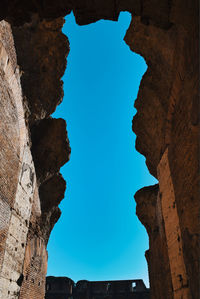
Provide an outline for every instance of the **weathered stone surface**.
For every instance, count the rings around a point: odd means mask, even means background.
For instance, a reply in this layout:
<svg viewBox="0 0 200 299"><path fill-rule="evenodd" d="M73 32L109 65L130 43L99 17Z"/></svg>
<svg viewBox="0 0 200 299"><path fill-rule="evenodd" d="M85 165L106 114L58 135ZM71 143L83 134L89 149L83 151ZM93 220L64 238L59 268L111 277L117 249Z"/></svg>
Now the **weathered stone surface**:
<svg viewBox="0 0 200 299"><path fill-rule="evenodd" d="M80 25L85 25L96 21L102 19L106 19L113 20L117 21L119 15L119 11L117 9L116 2L112 0L105 1L97 0L96 1L90 0L86 0L80 1L75 1L73 8L73 11L76 18L76 22Z"/></svg>
<svg viewBox="0 0 200 299"><path fill-rule="evenodd" d="M159 224L157 219L156 218L156 210L157 198L159 190L159 187L156 183L156 185L145 187L139 190L134 196L137 204L136 209L136 213L142 223L145 227L149 235L153 235L154 232L158 232L159 230Z"/></svg>
<svg viewBox="0 0 200 299"><path fill-rule="evenodd" d="M62 99L62 77L66 64L66 57L69 51L69 45L66 37L62 34L63 16L73 10L78 24L86 24L102 19L117 20L120 11L127 10L134 16L124 39L131 50L142 55L148 64L148 69L142 80L135 105L137 113L133 121L133 129L137 136L136 149L145 156L148 169L159 181L159 191L157 186L143 189L136 194L137 214L147 229L150 248L146 255L148 261L152 298L199 298L199 292L199 196L198 134L199 126L198 88L199 72L199 37L198 16L199 4L197 0L192 1L124 0L95 1L89 0L28 1L22 0L8 1L2 0L0 4L0 19L7 19L12 25L12 31L9 24L4 21L0 22L0 87L1 97L0 116L1 120L0 133L0 159L1 163L0 174L0 204L1 208L0 219L1 230L0 235L1 244L0 261L0 290L2 298L43 298L47 256L46 247L50 232L60 215L58 205L64 194L65 184L58 173L61 166L69 159L70 151L65 122L61 120L55 120L48 118Z"/></svg>
<svg viewBox="0 0 200 299"><path fill-rule="evenodd" d="M138 217L147 230L149 237L149 249L145 254L148 264L149 275L150 281L150 288L151 298L159 299L160 298L173 298L173 291L170 270L170 266L169 262L167 245L166 238L165 229L163 221L162 209L160 199L159 186L157 185L146 187L138 191L135 195L135 199L137 204L136 213ZM165 279L160 278L165 276Z"/></svg>
<svg viewBox="0 0 200 299"><path fill-rule="evenodd" d="M64 197L64 195L66 187L66 183L61 174L57 174L53 176L53 177L46 181L40 186L39 191L41 206L42 215L40 225L43 237L47 244L51 232L55 224L58 220L61 214L61 212L58 206L61 201Z"/></svg>
<svg viewBox="0 0 200 299"><path fill-rule="evenodd" d="M146 162L150 172L157 178L157 166L161 158L163 150L165 147L165 137L166 117L168 110L170 93L174 77L173 71L176 64L174 57L176 40L177 40L177 29L172 26L169 30L165 31L152 25L144 25L141 21L141 17L134 17L126 34L125 39L126 43L130 46L131 50L140 54L144 57L148 66L148 70L143 77L135 105L137 113L133 120L133 129L137 136L136 145L136 149L146 157Z"/></svg>
<svg viewBox="0 0 200 299"><path fill-rule="evenodd" d="M0 179L1 189L0 194L1 208L1 230L0 279L0 298L17 298L20 288L20 279L23 266L25 251L25 247L28 231L28 227L32 206L32 198L35 185L35 172L29 145L29 141L24 116L22 102L22 97L19 72L16 62L16 58L10 25L3 21L0 24L0 35L1 39L0 50L0 72L2 81L0 80L1 101L0 112L2 122L0 131L1 139L1 153L0 160L1 164L0 173Z"/></svg>
<svg viewBox="0 0 200 299"><path fill-rule="evenodd" d="M67 38L61 31L64 22L64 18L59 18L53 21L40 21L36 15L31 23L18 27L12 27L13 31L18 63L20 66L22 74L21 79L23 90L23 94L28 104L29 125L32 125L35 120L39 120L47 117L55 111L57 105L62 101L63 95L63 83L61 79L64 73L66 66L66 60L69 50L69 43ZM25 54L29 52L29 56Z"/></svg>
<svg viewBox="0 0 200 299"><path fill-rule="evenodd" d="M47 258L46 245L42 239L36 235L33 237L28 236L28 240L26 246L26 250L24 262L23 273L23 279L22 284L20 290L19 298L26 299L28 298L33 299L40 298L44 298L45 292L45 279L47 268Z"/></svg>
<svg viewBox="0 0 200 299"><path fill-rule="evenodd" d="M145 285L142 279L128 280L93 281L81 280L75 284L70 278L64 277L58 277L48 276L46 282L46 290L45 299L63 299L67 298L80 299L117 299L122 299L126 298L133 299L150 299L149 289Z"/></svg>
<svg viewBox="0 0 200 299"><path fill-rule="evenodd" d="M191 296L190 290L188 288L188 279L185 266L183 254L183 250L182 237L178 214L177 211L176 201L174 191L172 179L169 165L168 154L168 148L164 153L158 167L158 171L160 195L161 208L163 216L168 254L171 273L171 276L174 294L174 298L190 298Z"/></svg>
<svg viewBox="0 0 200 299"><path fill-rule="evenodd" d="M59 171L60 167L64 165L69 159L71 150L70 148L66 130L66 122L62 119L56 119L48 118L50 119L45 119L37 123L33 126L31 131L32 141L32 152L37 174L37 178L40 183L51 176Z"/></svg>
<svg viewBox="0 0 200 299"><path fill-rule="evenodd" d="M199 244L197 244L198 226L199 200L198 181L197 177L198 171L198 138L197 131L198 119L197 115L198 107L198 100L197 89L195 85L198 80L199 74L197 69L198 61L197 51L198 47L197 30L195 20L190 19L190 25L186 28L184 23L178 26L173 25L165 34L169 40L166 42L162 33L162 38L155 39L155 44L151 44L153 40L145 44L151 31L155 30L150 34L156 38L155 32L158 30L150 26L142 30L133 25L133 31L127 33L126 41L132 45L132 49L141 52L141 46L137 41L137 36L141 39L141 31L144 35L142 47L142 53L146 59L146 53L149 60L148 62L149 68L143 79L136 104L138 112L133 122L133 128L137 135L137 140L136 145L138 150L146 156L147 160L147 165L152 174L157 175L157 167L161 158L164 148L169 147L169 154L170 174L175 194L174 202L178 207L178 220L181 232L184 262L186 266L187 277L190 290L190 293L183 296L196 298L198 293L198 284L195 278L199 276L198 269ZM164 72L166 63L161 63L157 59L160 55L160 51L170 70ZM172 259L176 257L176 262L171 261L171 265L178 264L178 254L174 248L172 251ZM149 79L149 73L147 73L152 71L154 80L148 89ZM157 70L162 64L162 71L155 81ZM193 10L190 9L188 13L184 12L184 16L192 17ZM162 103L162 114L158 109L156 103ZM156 51L158 51L156 56L151 55L153 49L156 44ZM165 168L159 170L167 177ZM174 230L175 223L174 222L169 232ZM194 104L196 108L196 114L193 109ZM188 234L192 243L188 242ZM150 45L151 53L147 52ZM171 188L166 185L164 190ZM177 289L174 282L173 290ZM175 296L180 296L177 290ZM173 21L176 19L173 13ZM164 214L166 208L162 208ZM190 36L189 31L194 33ZM184 233L190 231L193 233ZM178 18L179 23L182 21ZM155 100L157 96L159 100ZM148 151L151 147L152 151Z"/></svg>
<svg viewBox="0 0 200 299"><path fill-rule="evenodd" d="M173 218L171 226L165 220L166 238L167 254L169 259L171 278L173 285L174 297L180 298L181 294L186 298L197 298L199 292L197 278L199 274L199 265L198 261L199 249L197 242L199 227L199 204L198 174L199 170L198 159L198 133L199 111L198 104L197 85L199 74L197 67L199 61L197 52L199 48L197 35L198 29L198 22L195 16L196 2L191 5L184 7L178 1L172 4L170 15L170 21L171 25L168 29L163 31L162 27L158 28L154 23L144 23L141 17L134 18L125 38L131 49L143 55L147 62L149 68L143 78L136 103L137 113L133 121L133 129L137 134L136 149L145 155L147 165L151 173L160 180L168 177L168 182L164 184L162 192L166 192L164 204L173 184L174 204L178 212ZM179 245L171 247L171 234L175 234L178 225L180 232L182 262L179 258ZM169 168L167 173L165 165L160 163L161 158L168 147ZM145 214L140 219L146 219L145 225L151 226L151 220ZM168 206L162 205L162 214L167 215ZM175 278L176 274L180 277L179 286ZM153 246L153 254L156 254L156 250ZM181 21L180 10L183 16ZM175 264L177 269L172 270ZM159 166L159 177L157 171ZM150 255L152 246L150 244Z"/></svg>
<svg viewBox="0 0 200 299"><path fill-rule="evenodd" d="M70 0L60 0L56 1L50 0L46 0L42 1L38 0L32 0L28 1L24 0L2 0L0 3L0 20L5 19L14 24L18 26L22 25L27 22L27 23L31 22L33 14L37 14L40 19L45 18L49 18L53 19L61 16L63 17L71 11L72 1Z"/></svg>
<svg viewBox="0 0 200 299"><path fill-rule="evenodd" d="M65 184L61 176L57 173L62 165L69 159L70 149L66 131L66 124L64 120L58 120L48 119L41 121L43 106L46 107L45 116L49 115L53 106L56 106L62 95L62 86L60 78L63 74L66 63L66 55L68 47L64 48L67 40L60 31L63 23L61 19L45 25L47 32L49 28L49 38L59 47L59 42L63 48L59 54L60 63L57 59L57 65L49 62L57 73L52 76L51 86L57 80L59 87L55 92L52 98L56 98L53 105L49 108L45 103L45 96L39 98L42 104L39 115L34 109L37 105L37 97L40 93L31 93L32 98L27 98L26 85L22 84L24 94L22 99L20 73L17 65L20 61L20 57L16 58L15 48L10 25L4 21L0 22L0 83L1 99L0 114L2 122L0 128L0 143L1 147L0 158L1 163L0 176L0 202L1 206L0 223L1 227L0 238L1 242L0 263L0 298L43 298L45 289L46 262L47 258L46 246L51 230L61 214L57 205L64 196ZM42 206L43 213L41 213L41 204L38 193L38 185L40 184L41 190L45 191L45 185L41 185L42 181L52 177L46 184L53 189L51 210L47 210L47 204ZM28 80L32 80L30 73L30 68L35 68L23 51L19 55L23 54L25 65L27 66L26 73ZM20 26L19 32L15 27L16 38L23 36L21 43L26 40L30 27L26 30ZM41 84L45 84L49 94L48 83L39 71L34 74ZM38 53L35 57L35 65L42 67L40 64L46 56L41 57ZM31 152L31 144L35 164L37 168L37 185L35 169ZM32 50L24 44L24 50L28 52ZM56 55L52 47L47 51L53 51L48 55ZM32 141L30 137L29 125L32 129ZM45 139L50 141L43 147ZM41 193L45 203L47 198ZM30 100L36 104L31 107ZM40 38L45 36L39 33ZM23 73L23 64L20 71ZM38 90L35 84L34 89Z"/></svg>
<svg viewBox="0 0 200 299"><path fill-rule="evenodd" d="M67 277L58 277L48 276L46 280L46 288L45 299L57 299L57 298L61 299L69 297L72 297L74 286L74 281Z"/></svg>
<svg viewBox="0 0 200 299"><path fill-rule="evenodd" d="M44 213L50 210L54 206L58 206L61 201L64 197L64 195L66 187L66 183L61 174L56 174L51 178L43 183L40 187L39 189L39 193L41 204L41 209Z"/></svg>

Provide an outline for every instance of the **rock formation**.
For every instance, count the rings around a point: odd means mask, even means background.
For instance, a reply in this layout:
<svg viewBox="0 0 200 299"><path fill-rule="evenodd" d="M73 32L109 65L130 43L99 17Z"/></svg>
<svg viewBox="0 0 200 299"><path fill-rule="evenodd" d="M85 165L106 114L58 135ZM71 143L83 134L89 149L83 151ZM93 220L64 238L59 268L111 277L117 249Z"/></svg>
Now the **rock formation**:
<svg viewBox="0 0 200 299"><path fill-rule="evenodd" d="M135 105L137 113L133 120L133 129L137 136L136 149L146 157L146 163L150 173L158 179L159 185L144 188L136 193L137 215L146 228L149 235L149 249L146 255L148 263L151 289L151 298L199 298L199 243L198 150L199 109L198 94L199 66L199 35L198 18L199 4L197 0L109 0L105 1L97 0L29 0L1 0L0 5L0 86L1 95L0 116L1 121L0 132L0 206L0 222L1 226L0 239L0 298L40 299L44 298L47 257L46 247L50 233L60 214L58 205L64 196L65 183L59 172L60 167L70 159L70 148L64 120L54 120L50 116L62 100L63 94L61 78L66 66L66 58L69 51L69 42L61 31L64 16L73 10L78 24L83 25L102 19L117 21L120 11L128 11L132 13L132 21L124 39L131 50L142 55L147 63L148 69L143 77Z"/></svg>

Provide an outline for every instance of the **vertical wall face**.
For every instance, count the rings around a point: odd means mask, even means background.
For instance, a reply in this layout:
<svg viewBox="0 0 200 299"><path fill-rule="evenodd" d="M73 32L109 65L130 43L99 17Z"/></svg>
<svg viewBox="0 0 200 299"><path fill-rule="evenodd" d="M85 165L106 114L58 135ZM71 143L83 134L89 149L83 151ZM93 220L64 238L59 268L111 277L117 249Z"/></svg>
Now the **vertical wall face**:
<svg viewBox="0 0 200 299"><path fill-rule="evenodd" d="M149 67L143 78L136 103L137 113L133 121L133 128L137 136L136 147L146 158L146 162L150 171L159 181L159 189L157 199L151 189L143 190L135 196L138 203L137 214L147 229L150 240L150 249L147 255L153 298L162 298L162 284L168 292L171 288L172 292L168 294L168 298L199 298L199 270L198 257L199 253L198 234L199 220L198 216L199 210L198 167L198 136L199 122L198 117L199 109L198 104L197 83L199 79L198 60L198 33L197 8L191 6L186 9L174 3L171 8L170 16L171 26L164 30L152 24L150 18L148 25L144 24L139 17L134 19L125 38L132 50L143 55ZM163 279L156 289L155 285L162 261L165 261L164 272L166 272L167 281ZM160 243L163 255L159 257L156 245ZM155 218L153 223L147 214L150 209ZM154 206L148 199L150 195L155 197ZM160 259L160 263L156 265Z"/></svg>
<svg viewBox="0 0 200 299"><path fill-rule="evenodd" d="M168 252L168 248L166 239L165 228L162 211L160 194L158 185L153 185L155 186L146 187L138 191L135 195L137 206L136 213L142 223L146 228L149 236L149 250L147 250L145 255L148 263L149 274L150 284L150 290L152 298L160 299L161 298L173 298L173 291L170 266Z"/></svg>
<svg viewBox="0 0 200 299"><path fill-rule="evenodd" d="M17 67L16 57L11 28L5 21L0 22L0 34L1 38L0 51L0 80L1 102L0 111L1 123L0 134L1 150L0 161L1 165L0 174L0 183L1 187L0 192L1 216L0 218L1 230L1 241L0 264L1 269L0 280L0 298L14 298L18 296L23 278L23 268L28 230L32 207L33 199L33 194L36 187L36 179L34 167L30 150L29 140L25 123L24 114L22 103L22 96L20 79L18 65Z"/></svg>
<svg viewBox="0 0 200 299"><path fill-rule="evenodd" d="M188 287L188 279L187 277L183 254L183 246L182 237L179 219L176 203L176 201L169 163L168 154L168 148L163 155L158 167L159 189L160 189L159 194L161 205L165 230L168 253L171 275L172 282L174 294L174 298L190 298L190 293Z"/></svg>
<svg viewBox="0 0 200 299"><path fill-rule="evenodd" d="M25 299L28 298L32 299L37 298L44 298L45 292L45 279L47 268L47 258L46 245L44 241L36 236L30 236L29 234L27 242L24 262L23 273L24 279L20 290L20 294L19 298Z"/></svg>
<svg viewBox="0 0 200 299"><path fill-rule="evenodd" d="M42 5L37 1L15 1L15 7L11 4L6 11L0 8L1 19L6 17L12 25L12 31L9 24L4 21L0 22L0 90L1 94L0 117L0 166L0 294L0 298L43 298L47 263L46 247L50 233L60 214L58 206L64 195L65 183L59 172L60 167L69 160L70 150L66 132L66 123L62 120L53 120L50 116L62 99L62 83L61 78L64 72L69 45L66 37L62 34L63 16L73 8L78 24L87 24L102 18L117 20L120 11L127 10L133 14L133 19L125 39L131 50L142 55L148 64L148 69L142 80L136 103L137 113L133 121L133 129L137 136L136 149L145 156L148 169L159 181L158 185L142 189L136 193L137 215L146 228L149 235L149 249L146 253L148 263L152 298L198 298L199 294L198 278L199 272L198 214L199 210L198 169L198 130L199 126L198 89L199 72L198 65L198 1L170 1L164 0L138 1L85 1L58 1L54 3L49 0Z"/></svg>
<svg viewBox="0 0 200 299"><path fill-rule="evenodd" d="M70 150L66 132L66 124L64 120L55 120L48 117L62 97L62 83L60 79L64 71L66 53L68 52L68 46L66 38L60 33L63 21L59 20L54 22L42 23L34 19L33 24L11 29L10 25L4 21L0 22L0 88L1 96L0 115L1 119L0 134L0 143L1 147L0 160L1 165L0 172L0 201L1 209L0 213L1 237L0 266L0 298L12 298L37 299L44 298L45 292L45 279L47 268L47 256L46 247L51 230L60 215L58 205L64 196L66 184L62 177L58 172L60 168L69 158ZM46 52L40 52L43 41L50 44ZM63 55L59 51L57 60L53 52L57 52L60 45ZM49 91L49 86L55 86L53 92ZM35 85L44 87L38 89ZM46 79L46 72L50 74ZM28 52L30 57L25 58ZM28 88L28 83L33 84Z"/></svg>

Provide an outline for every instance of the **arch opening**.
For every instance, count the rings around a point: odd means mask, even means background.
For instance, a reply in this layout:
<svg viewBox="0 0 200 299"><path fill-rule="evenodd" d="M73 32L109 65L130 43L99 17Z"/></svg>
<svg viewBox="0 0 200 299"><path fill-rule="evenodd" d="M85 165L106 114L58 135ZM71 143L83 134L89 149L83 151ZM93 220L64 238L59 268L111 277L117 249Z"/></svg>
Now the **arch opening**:
<svg viewBox="0 0 200 299"><path fill-rule="evenodd" d="M70 53L68 57L68 64L64 78L65 99L57 109L53 116L57 118L61 117L66 119L70 142L72 150L70 161L62 168L62 173L67 182L66 198L61 204L62 216L52 233L48 247L49 254L48 275L63 276L68 276L76 281L82 279L94 280L143 278L147 286L148 282L147 266L144 253L148 248L148 237L145 231L134 212L135 206L133 198L134 193L143 186L155 183L155 179L149 175L142 156L136 152L134 144L135 138L131 129L131 123L134 112L133 104L136 97L141 79L147 68L142 57L130 51L123 39L130 22L130 13L121 13L118 23L107 21L98 21L97 23L80 27L75 23L73 15L67 16L63 31L68 36L70 44ZM66 237L66 242L62 241Z"/></svg>

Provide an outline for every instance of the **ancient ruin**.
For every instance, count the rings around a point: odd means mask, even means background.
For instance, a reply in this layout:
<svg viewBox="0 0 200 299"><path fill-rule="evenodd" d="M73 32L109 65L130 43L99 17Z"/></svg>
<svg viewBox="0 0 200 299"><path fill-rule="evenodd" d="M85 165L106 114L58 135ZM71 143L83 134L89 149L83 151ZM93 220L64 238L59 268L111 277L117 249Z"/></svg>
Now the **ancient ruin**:
<svg viewBox="0 0 200 299"><path fill-rule="evenodd" d="M147 289L143 281L139 279L137 280L130 280L108 281L91 281L83 280L79 281L75 284L72 280L66 277L55 277L49 276L46 280L46 292L45 299L106 299L150 299L149 289Z"/></svg>
<svg viewBox="0 0 200 299"><path fill-rule="evenodd" d="M0 238L0 298L43 299L45 295L45 280L47 264L47 254L46 247L50 233L60 214L58 206L64 195L65 183L59 171L60 167L70 159L70 150L65 121L61 119L56 120L50 117L63 98L62 78L66 65L66 58L69 51L69 44L66 36L61 31L64 21L63 17L73 10L77 24L82 25L102 19L117 21L120 11L129 11L132 15L132 21L125 37L125 41L132 51L141 54L149 67L142 80L135 105L137 113L133 120L133 131L137 134L136 149L146 157L146 163L150 173L159 180L159 184L141 189L135 195L137 206L137 215L146 228L149 235L149 249L146 253L150 278L151 298L156 299L169 298L199 298L199 190L198 145L199 113L198 89L199 75L199 2L195 0L66 0L1 0L0 5L0 86L1 101L0 110L0 223L1 227Z"/></svg>

